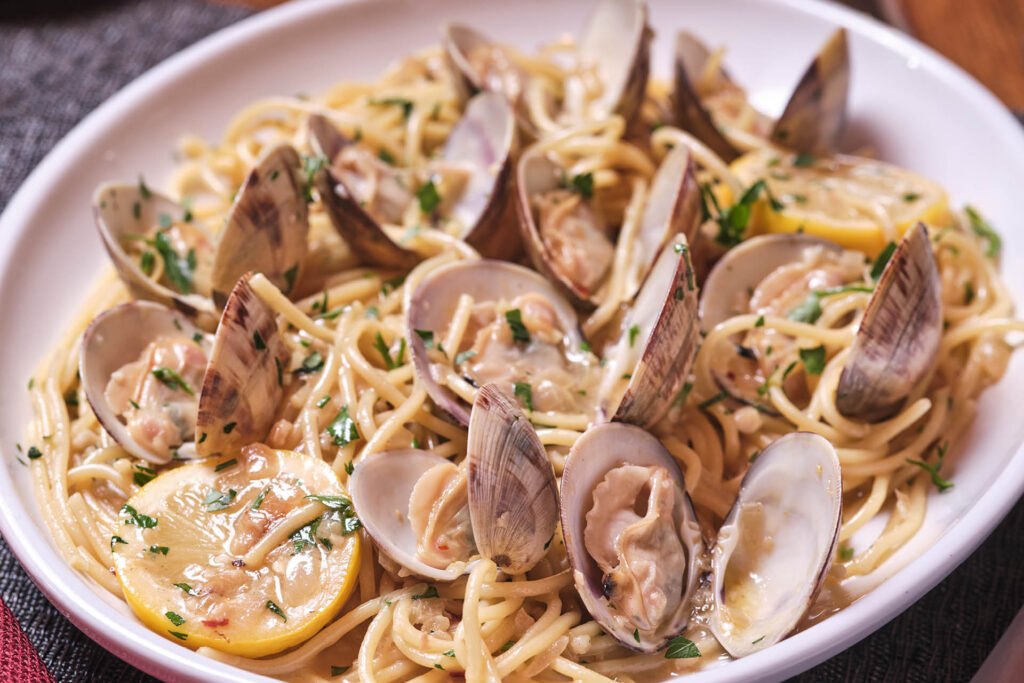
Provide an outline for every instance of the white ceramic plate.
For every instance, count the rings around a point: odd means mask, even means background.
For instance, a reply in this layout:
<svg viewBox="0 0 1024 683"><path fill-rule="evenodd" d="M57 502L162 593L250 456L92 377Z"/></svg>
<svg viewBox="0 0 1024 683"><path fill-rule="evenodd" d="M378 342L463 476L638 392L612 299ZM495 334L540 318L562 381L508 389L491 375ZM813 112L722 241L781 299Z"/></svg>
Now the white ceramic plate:
<svg viewBox="0 0 1024 683"><path fill-rule="evenodd" d="M403 52L435 42L442 20L454 17L480 27L497 38L530 48L562 31L577 31L590 4L586 0L494 2L431 1L333 2L312 0L285 5L234 25L171 58L124 89L77 126L34 171L0 218L0 315L6 334L0 349L0 527L17 556L49 599L86 633L115 654L162 679L189 681L267 680L206 659L145 629L126 608L67 567L51 544L32 493L27 469L16 462L14 450L30 411L24 386L30 371L67 322L106 260L91 222L89 201L93 188L104 179L132 179L142 170L155 186L170 174L173 143L187 130L216 140L235 110L261 96L319 91L338 79L371 78ZM949 188L955 203L974 202L1005 232L1003 271L1016 298L1024 301L1024 236L1015 234L1024 169L1024 135L1009 113L981 86L933 52L874 21L843 8L809 0L650 0L655 39L654 72L668 75L670 42L677 28L688 27L713 44L729 45L729 65L760 106L776 112L812 53L835 25L850 30L853 68L849 145L872 144L882 157L928 175ZM795 674L844 649L897 615L955 568L985 538L1024 490L1024 425L1014 387L1024 383L1024 355L1017 354L1001 384L984 394L977 422L958 452L950 477L957 483L947 494L931 494L926 522L917 537L882 567L886 581L842 612L756 655L697 675L693 681L775 680Z"/></svg>

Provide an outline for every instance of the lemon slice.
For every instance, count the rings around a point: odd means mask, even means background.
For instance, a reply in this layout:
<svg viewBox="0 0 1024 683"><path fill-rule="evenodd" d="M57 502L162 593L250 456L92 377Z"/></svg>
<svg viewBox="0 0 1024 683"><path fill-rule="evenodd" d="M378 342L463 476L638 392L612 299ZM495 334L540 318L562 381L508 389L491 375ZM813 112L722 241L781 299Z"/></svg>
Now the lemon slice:
<svg viewBox="0 0 1024 683"><path fill-rule="evenodd" d="M244 656L257 657L277 652L307 639L334 617L354 588L360 560L358 523L331 467L319 459L257 445L245 448L237 458L184 466L158 476L129 499L119 515L111 542L115 570L126 599L138 618L153 630L190 647L207 646Z"/></svg>
<svg viewBox="0 0 1024 683"><path fill-rule="evenodd" d="M919 221L932 224L943 224L950 219L947 196L940 186L907 170L877 160L843 155L821 158L782 152L768 148L751 152L733 162L731 169L746 187L764 179L773 198L782 204L781 210L774 210L764 192L752 210L748 234L768 232L785 233L805 232L832 240L843 246L874 256L890 241L897 241L907 229Z"/></svg>

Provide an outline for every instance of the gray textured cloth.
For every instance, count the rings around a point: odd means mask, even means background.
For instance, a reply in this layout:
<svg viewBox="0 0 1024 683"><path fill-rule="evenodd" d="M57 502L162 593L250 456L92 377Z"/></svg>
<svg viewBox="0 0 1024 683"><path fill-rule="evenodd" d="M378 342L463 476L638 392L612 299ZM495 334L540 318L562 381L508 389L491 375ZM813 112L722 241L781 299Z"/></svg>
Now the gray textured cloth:
<svg viewBox="0 0 1024 683"><path fill-rule="evenodd" d="M60 138L84 116L122 86L159 61L209 33L248 14L242 9L187 0L148 0L126 3L87 3L88 9L62 10L60 2L38 1L30 4L0 2L0 209L5 205L24 178ZM1018 504L1009 517L970 559L911 609L854 647L799 677L798 681L966 681L974 674L1024 601L1024 504ZM117 681L121 683L154 680L102 650L60 615L32 584L5 544L0 540L0 593L58 681Z"/></svg>

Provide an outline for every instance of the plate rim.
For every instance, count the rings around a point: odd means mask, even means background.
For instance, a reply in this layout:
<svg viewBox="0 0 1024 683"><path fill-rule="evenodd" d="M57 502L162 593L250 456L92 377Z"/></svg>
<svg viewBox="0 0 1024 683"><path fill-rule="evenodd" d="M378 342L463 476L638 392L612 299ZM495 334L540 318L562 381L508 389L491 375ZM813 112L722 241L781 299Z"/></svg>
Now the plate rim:
<svg viewBox="0 0 1024 683"><path fill-rule="evenodd" d="M741 681L779 679L804 671L846 649L901 614L959 566L988 537L1024 492L1024 443L1008 459L1001 475L984 492L985 506L976 503L948 527L936 542L865 596L824 621L761 652L718 668L689 675L690 680ZM24 227L46 197L35 188L66 158L75 157L92 141L108 119L133 106L206 59L233 51L246 41L321 14L353 11L376 0L300 0L261 11L216 31L172 55L123 86L64 135L25 178L0 215L0 284L10 276L9 258L27 234ZM80 630L113 654L148 673L171 680L235 681L242 670L181 648L147 629L127 628L132 624L111 609L109 614L92 614L74 590L80 586L95 590L78 574L79 584L69 584L56 577L47 563L55 559L64 566L63 558L50 540L36 548L17 526L13 477L6 466L0 468L0 530L16 558L47 599ZM824 0L757 0L762 3L810 15L848 29L905 58L913 59L964 96L972 98L980 115L1024 157L1024 130L993 94L961 68L927 46L868 15ZM246 671L248 680L265 681L274 680ZM873 608L875 602L899 606L896 610ZM804 649L810 650L800 658L793 656ZM819 648L811 650L808 645L818 641Z"/></svg>

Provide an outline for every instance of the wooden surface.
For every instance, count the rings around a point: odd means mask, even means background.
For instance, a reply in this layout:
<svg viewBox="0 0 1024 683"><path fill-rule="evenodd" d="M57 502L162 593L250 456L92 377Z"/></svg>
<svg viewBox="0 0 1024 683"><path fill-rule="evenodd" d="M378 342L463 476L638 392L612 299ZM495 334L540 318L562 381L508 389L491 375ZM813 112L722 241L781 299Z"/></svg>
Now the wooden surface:
<svg viewBox="0 0 1024 683"><path fill-rule="evenodd" d="M910 33L957 63L983 83L1011 108L1024 110L1024 0L840 0L845 4L887 20ZM219 0L224 2L262 8L280 4L283 0Z"/></svg>

